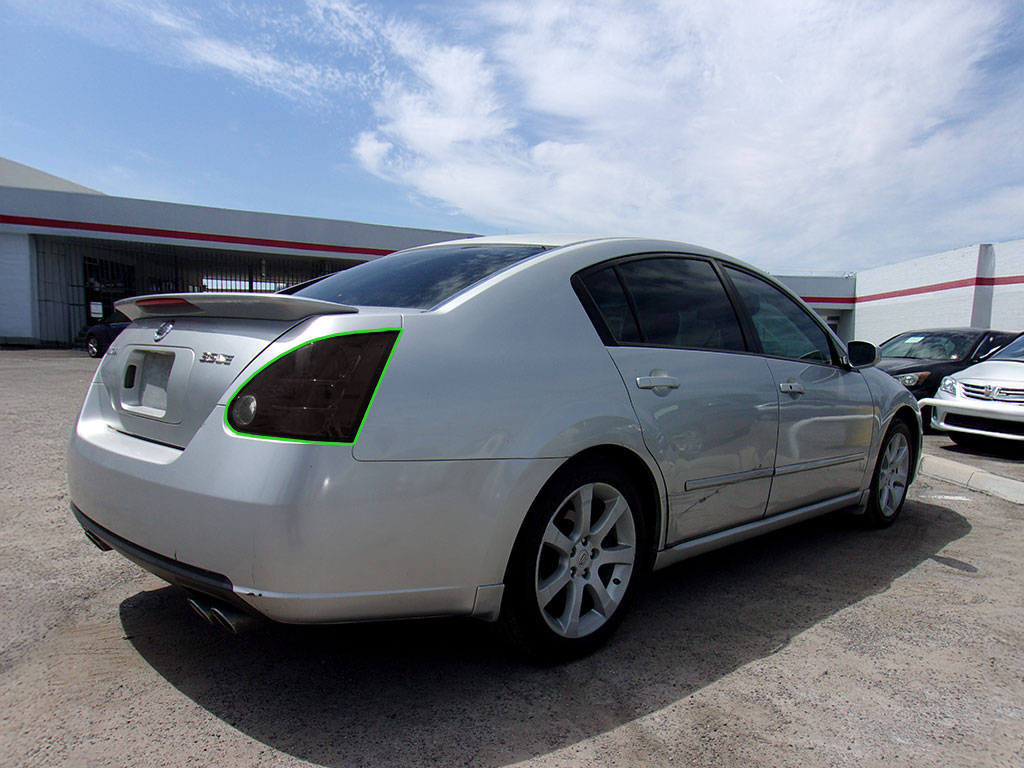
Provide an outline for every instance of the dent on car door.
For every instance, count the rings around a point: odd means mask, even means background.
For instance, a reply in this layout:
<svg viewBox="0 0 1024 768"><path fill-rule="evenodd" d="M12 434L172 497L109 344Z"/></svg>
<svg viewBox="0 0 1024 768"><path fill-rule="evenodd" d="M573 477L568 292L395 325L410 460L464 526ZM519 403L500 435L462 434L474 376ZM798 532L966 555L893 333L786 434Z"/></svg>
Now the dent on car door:
<svg viewBox="0 0 1024 768"><path fill-rule="evenodd" d="M779 393L779 435L768 515L859 492L864 479L874 423L874 410L870 391L861 373L841 366L827 333L806 309L773 285L747 272L729 267L726 271L748 311L752 324Z"/></svg>
<svg viewBox="0 0 1024 768"><path fill-rule="evenodd" d="M580 276L593 314L623 379L641 425L645 444L660 465L669 494L668 545L763 517L771 485L778 424L778 400L773 379L763 358L747 353L742 329L715 268L708 260L661 256L627 259Z"/></svg>

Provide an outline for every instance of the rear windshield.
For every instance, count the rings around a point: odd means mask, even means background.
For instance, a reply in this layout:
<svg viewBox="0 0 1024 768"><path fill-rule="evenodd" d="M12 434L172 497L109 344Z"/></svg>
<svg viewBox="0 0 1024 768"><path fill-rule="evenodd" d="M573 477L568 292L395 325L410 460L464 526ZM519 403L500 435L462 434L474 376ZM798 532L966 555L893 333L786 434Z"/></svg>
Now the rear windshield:
<svg viewBox="0 0 1024 768"><path fill-rule="evenodd" d="M294 295L351 305L429 309L498 271L545 250L542 245L468 245L438 246L396 253L346 269L296 291Z"/></svg>

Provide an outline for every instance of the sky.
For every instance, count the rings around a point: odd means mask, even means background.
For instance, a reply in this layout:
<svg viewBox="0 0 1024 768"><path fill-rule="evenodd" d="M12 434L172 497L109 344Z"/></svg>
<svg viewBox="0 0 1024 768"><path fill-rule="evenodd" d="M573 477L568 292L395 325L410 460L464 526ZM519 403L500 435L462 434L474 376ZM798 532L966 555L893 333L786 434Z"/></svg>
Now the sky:
<svg viewBox="0 0 1024 768"><path fill-rule="evenodd" d="M567 232L665 237L715 248L777 273L850 272L968 245L1024 238L1024 0L439 0L435 2L79 0L0 0L0 155L116 196L474 233Z"/></svg>

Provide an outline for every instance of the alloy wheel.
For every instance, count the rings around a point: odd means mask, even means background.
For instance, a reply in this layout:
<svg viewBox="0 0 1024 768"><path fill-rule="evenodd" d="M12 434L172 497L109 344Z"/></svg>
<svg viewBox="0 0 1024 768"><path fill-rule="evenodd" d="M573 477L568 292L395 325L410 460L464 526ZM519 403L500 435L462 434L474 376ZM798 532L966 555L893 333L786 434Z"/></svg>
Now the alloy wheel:
<svg viewBox="0 0 1024 768"><path fill-rule="evenodd" d="M880 464L877 485L877 504L882 515L887 518L894 516L899 510L906 493L910 467L910 447L906 435L901 431L896 431L892 435L885 447Z"/></svg>
<svg viewBox="0 0 1024 768"><path fill-rule="evenodd" d="M596 482L585 484L569 495L558 507L545 528L536 561L535 594L542 615L549 628L562 637L570 639L584 637L600 629L615 613L626 594L636 561L637 535L632 511L624 495L611 485Z"/></svg>

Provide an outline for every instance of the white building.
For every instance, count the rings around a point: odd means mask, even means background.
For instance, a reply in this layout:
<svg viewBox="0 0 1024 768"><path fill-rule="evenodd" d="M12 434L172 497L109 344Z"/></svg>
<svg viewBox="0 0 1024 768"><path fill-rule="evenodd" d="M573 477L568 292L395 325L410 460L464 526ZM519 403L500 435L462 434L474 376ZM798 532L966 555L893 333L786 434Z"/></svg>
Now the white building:
<svg viewBox="0 0 1024 768"><path fill-rule="evenodd" d="M115 299L138 294L211 290L245 290L270 291L384 255L398 249L465 236L458 233L184 205L109 196L0 157L0 345L68 345L76 343L84 329L109 312Z"/></svg>
<svg viewBox="0 0 1024 768"><path fill-rule="evenodd" d="M1024 239L1009 242L974 245L863 271L844 278L785 276L779 278L837 326L844 339L856 338L879 343L904 330L934 327L977 327L1013 331L1024 330Z"/></svg>
<svg viewBox="0 0 1024 768"><path fill-rule="evenodd" d="M109 312L115 299L145 293L215 290L272 290L377 257L401 248L465 236L460 233L174 204L109 196L0 157L0 345L71 345L81 338L84 329ZM857 338L878 343L902 331L930 327L978 326L1012 331L1024 329L1024 239L1010 242L976 245L843 276L784 275L779 278L802 297L845 339Z"/></svg>

